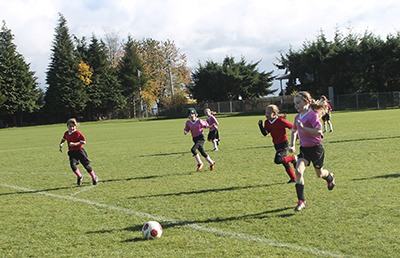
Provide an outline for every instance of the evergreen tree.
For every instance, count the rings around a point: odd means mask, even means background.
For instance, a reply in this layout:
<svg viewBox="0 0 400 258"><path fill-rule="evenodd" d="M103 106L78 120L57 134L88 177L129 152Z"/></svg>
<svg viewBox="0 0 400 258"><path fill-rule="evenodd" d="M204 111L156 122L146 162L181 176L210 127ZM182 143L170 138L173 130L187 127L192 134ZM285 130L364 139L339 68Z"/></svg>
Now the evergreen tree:
<svg viewBox="0 0 400 258"><path fill-rule="evenodd" d="M23 115L31 113L39 109L39 104L40 92L37 86L36 79L34 72L30 71L29 64L26 63L22 55L17 52L15 44L13 42L14 36L3 20L3 24L0 33L0 111L1 117L8 118L12 118L7 122L16 125L23 125Z"/></svg>
<svg viewBox="0 0 400 258"><path fill-rule="evenodd" d="M111 118L126 104L124 96L123 97L118 79L108 59L108 52L105 44L94 36L93 35L88 50L87 48L88 57L87 61L91 67L93 73L91 84L87 87L88 103L85 110L89 119Z"/></svg>
<svg viewBox="0 0 400 258"><path fill-rule="evenodd" d="M84 82L78 78L78 66L79 60L75 56L73 42L69 33L66 19L59 13L60 19L59 17L58 25L55 30L55 38L53 42L51 60L47 72L46 82L48 86L45 97L45 106L44 110L51 122L61 122L71 117L81 116L82 112L86 105L87 99L86 91Z"/></svg>
<svg viewBox="0 0 400 258"><path fill-rule="evenodd" d="M120 84L121 82L122 92L126 99L128 103L129 109L129 118L141 116L143 115L141 91L142 83L141 79L141 75L143 69L141 61L137 53L137 47L131 37L128 37L128 40L124 47L124 54L119 64L118 69Z"/></svg>

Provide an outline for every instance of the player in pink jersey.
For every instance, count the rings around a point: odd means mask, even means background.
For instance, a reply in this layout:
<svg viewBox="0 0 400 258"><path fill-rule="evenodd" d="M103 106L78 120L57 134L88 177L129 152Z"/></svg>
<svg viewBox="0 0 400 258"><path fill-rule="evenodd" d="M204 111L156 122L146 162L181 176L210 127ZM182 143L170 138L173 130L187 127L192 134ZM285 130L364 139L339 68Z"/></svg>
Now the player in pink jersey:
<svg viewBox="0 0 400 258"><path fill-rule="evenodd" d="M64 134L59 145L60 152L62 152L62 147L65 141L67 141L68 147L68 154L70 163L70 167L77 177L77 185L80 186L82 185L82 180L83 176L77 166L80 162L91 176L93 185L97 185L98 181L98 178L94 171L90 165L90 161L86 152L82 145L87 143L86 142L84 135L79 131L77 129L78 124L75 118L72 118L67 121L67 126L68 130Z"/></svg>
<svg viewBox="0 0 400 258"><path fill-rule="evenodd" d="M220 141L219 136L219 132L218 127L219 123L217 119L215 117L215 112L210 110L211 109L207 108L204 111L204 112L207 116L206 122L209 124L209 132L207 138L207 140L213 143L214 149L213 148L214 151L218 151L218 146Z"/></svg>
<svg viewBox="0 0 400 258"><path fill-rule="evenodd" d="M286 132L286 129L292 129L293 125L285 119L286 114L280 114L277 105L268 105L266 108L265 115L267 119L265 121L263 127L263 121L259 120L258 124L261 132L264 136L271 135L274 146L276 152L274 160L275 164L282 164L284 167L290 179L287 183L294 183L296 178L295 173L293 169L289 163L292 162L295 166L296 162L296 156L287 156L288 146L288 140Z"/></svg>
<svg viewBox="0 0 400 258"><path fill-rule="evenodd" d="M301 91L295 96L294 101L295 108L299 112L295 117L291 136L290 151L295 153L295 143L298 135L300 142L300 155L299 153L296 169L296 182L295 186L298 199L298 203L295 210L299 211L305 208L306 204L304 196L304 172L307 166L309 166L312 162L317 176L326 180L328 189L332 191L335 185L335 180L332 173L331 173L323 167L324 163L324 156L325 152L322 143L322 127L320 117L325 112L323 104L312 99L310 94L305 91Z"/></svg>
<svg viewBox="0 0 400 258"><path fill-rule="evenodd" d="M200 153L206 160L210 165L210 170L213 171L215 167L215 162L211 158L205 151L203 147L205 141L203 133L203 128L207 128L209 127L208 123L198 118L198 114L194 108L189 108L188 111L189 120L186 121L184 131L185 136L190 130L194 144L191 150L194 157L197 162L197 171L200 171L203 167L203 163L200 156L197 152L197 149Z"/></svg>

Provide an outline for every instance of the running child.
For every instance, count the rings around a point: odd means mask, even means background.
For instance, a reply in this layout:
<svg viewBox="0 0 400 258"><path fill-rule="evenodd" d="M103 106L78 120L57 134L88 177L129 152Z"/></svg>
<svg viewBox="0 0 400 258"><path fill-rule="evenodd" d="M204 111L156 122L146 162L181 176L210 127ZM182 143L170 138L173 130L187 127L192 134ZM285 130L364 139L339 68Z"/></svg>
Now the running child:
<svg viewBox="0 0 400 258"><path fill-rule="evenodd" d="M295 186L298 199L298 203L294 210L300 211L306 207L306 203L304 195L304 189L305 185L304 174L306 167L312 163L317 176L324 179L327 183L328 190L332 190L335 186L335 180L333 174L324 168L324 160L325 152L322 143L322 127L320 117L324 112L323 104L314 100L309 93L305 91L301 91L294 97L294 106L299 113L295 117L292 131L289 151L295 153L295 143L298 136L300 140L300 151L298 158L296 169L296 182Z"/></svg>
<svg viewBox="0 0 400 258"><path fill-rule="evenodd" d="M204 112L207 116L206 122L209 124L209 132L207 138L207 140L213 143L214 149L212 150L217 151L218 151L218 146L220 141L219 136L219 132L218 127L219 123L217 119L216 119L214 115L217 114L213 111L212 111L208 108L207 107L204 111Z"/></svg>
<svg viewBox="0 0 400 258"><path fill-rule="evenodd" d="M329 127L329 132L331 132L333 131L333 127L331 121L331 116L332 108L329 102L329 101L326 96L322 95L320 100L325 107L326 111L326 113L322 116L323 124L323 133L325 133L327 128L326 125L327 123Z"/></svg>
<svg viewBox="0 0 400 258"><path fill-rule="evenodd" d="M78 124L75 118L72 118L67 121L67 126L68 130L64 134L59 145L60 152L62 152L62 147L65 141L67 141L68 147L68 154L69 158L70 166L72 170L77 177L77 185L81 187L83 176L77 166L80 162L82 164L91 177L93 185L97 185L98 181L98 178L94 171L90 165L90 161L86 152L82 145L87 143L86 142L84 135L79 131L77 129Z"/></svg>
<svg viewBox="0 0 400 258"><path fill-rule="evenodd" d="M267 119L264 123L264 126L262 120L259 120L258 124L261 132L264 136L271 134L272 139L276 152L274 160L275 164L282 164L284 167L290 179L287 183L294 183L296 179L295 173L293 169L289 163L293 163L295 166L296 160L296 156L287 156L288 146L288 140L286 132L286 128L292 129L293 125L286 120L286 114L280 114L277 105L268 105L266 108L265 115Z"/></svg>
<svg viewBox="0 0 400 258"><path fill-rule="evenodd" d="M189 120L186 121L184 129L185 136L190 130L194 144L191 149L191 151L197 163L197 171L200 171L203 167L203 163L200 156L197 152L197 149L200 153L210 165L210 170L213 171L215 167L215 162L211 158L205 151L203 147L205 141L203 133L203 128L207 128L209 127L208 123L199 118L197 112L194 108L188 108L188 114Z"/></svg>

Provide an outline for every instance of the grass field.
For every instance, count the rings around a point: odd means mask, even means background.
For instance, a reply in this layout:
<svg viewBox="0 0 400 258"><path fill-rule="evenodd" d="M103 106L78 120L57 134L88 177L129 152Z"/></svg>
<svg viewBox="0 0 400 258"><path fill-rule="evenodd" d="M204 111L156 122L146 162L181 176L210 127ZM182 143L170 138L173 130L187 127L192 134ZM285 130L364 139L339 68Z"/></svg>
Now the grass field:
<svg viewBox="0 0 400 258"><path fill-rule="evenodd" d="M288 178L282 166L273 163L274 151L270 136L262 137L256 122L264 116L217 116L220 122L221 144L219 152L213 152L211 143L206 143L206 150L216 162L215 173L205 169L200 173L195 172L196 164L190 152L192 144L190 135L183 136L184 119L135 121L129 120L83 123L78 128L87 138L86 150L101 181L94 187L85 171L83 187L76 187L75 175L70 171L67 154L58 152L58 143L66 128L65 124L19 128L0 129L0 203L1 207L0 234L0 257L270 257L398 257L400 252L400 170L398 161L400 136L400 108L392 110L356 112L334 112L332 119L335 132L325 134L324 145L326 150L325 167L335 174L337 186L333 191L327 191L325 181L316 177L312 167L306 170L305 196L309 206L301 212L294 211L297 200L293 184L286 184ZM164 228L163 238L153 241L142 240L141 227L148 220L158 220ZM294 114L288 114L288 120L293 121Z"/></svg>

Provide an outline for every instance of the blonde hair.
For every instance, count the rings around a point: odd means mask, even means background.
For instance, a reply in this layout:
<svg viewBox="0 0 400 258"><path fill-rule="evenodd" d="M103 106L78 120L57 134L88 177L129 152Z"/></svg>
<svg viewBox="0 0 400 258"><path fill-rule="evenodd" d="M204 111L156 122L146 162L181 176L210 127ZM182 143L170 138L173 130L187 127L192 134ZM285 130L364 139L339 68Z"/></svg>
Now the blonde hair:
<svg viewBox="0 0 400 258"><path fill-rule="evenodd" d="M73 125L78 126L78 122L77 122L76 118L70 118L67 122L67 128L69 125Z"/></svg>
<svg viewBox="0 0 400 258"><path fill-rule="evenodd" d="M286 114L280 114L279 111L280 111L278 107L279 106L273 105L275 104L271 104L267 106L266 109L267 110L272 111L270 112L274 113L279 117L286 118Z"/></svg>
<svg viewBox="0 0 400 258"><path fill-rule="evenodd" d="M301 91L297 93L295 97L298 97L302 99L307 103L310 105L311 109L318 113L321 116L325 115L327 111L326 109L326 105L325 101L321 99L317 100L313 99L311 96L311 94L306 91Z"/></svg>
<svg viewBox="0 0 400 258"><path fill-rule="evenodd" d="M207 108L205 110L204 108L204 113L207 113L205 112L210 111L211 116L212 115L215 115L216 113L217 112L210 110L212 109Z"/></svg>

